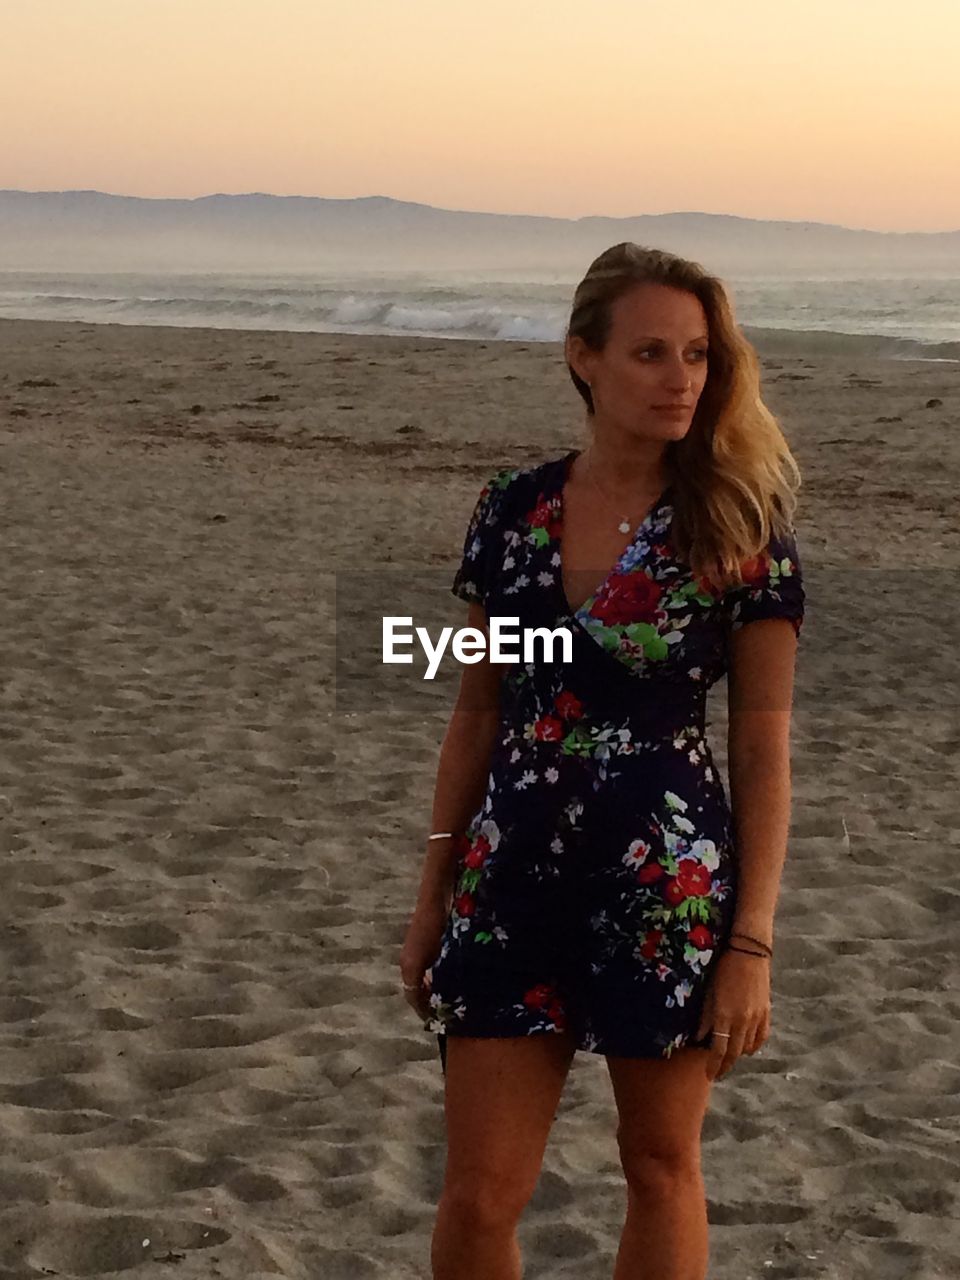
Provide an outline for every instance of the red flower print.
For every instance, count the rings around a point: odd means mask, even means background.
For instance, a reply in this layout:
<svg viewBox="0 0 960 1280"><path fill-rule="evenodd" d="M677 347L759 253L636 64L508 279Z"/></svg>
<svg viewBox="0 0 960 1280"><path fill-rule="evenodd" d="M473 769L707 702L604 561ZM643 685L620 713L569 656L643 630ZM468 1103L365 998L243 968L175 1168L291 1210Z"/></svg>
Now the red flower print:
<svg viewBox="0 0 960 1280"><path fill-rule="evenodd" d="M744 583L753 585L765 581L769 575L769 560L766 554L762 553L747 561L741 562L740 568Z"/></svg>
<svg viewBox="0 0 960 1280"><path fill-rule="evenodd" d="M566 1013L563 1005L559 1000L553 999L548 1005L546 1009L547 1016L555 1023L559 1030L564 1029L566 1025Z"/></svg>
<svg viewBox="0 0 960 1280"><path fill-rule="evenodd" d="M668 904L672 906L678 905L689 895L685 892L678 879L674 878L669 880L664 888L664 897Z"/></svg>
<svg viewBox="0 0 960 1280"><path fill-rule="evenodd" d="M652 883L660 879L664 874L664 869L659 863L653 862L642 867L637 874L636 878L639 883L644 884Z"/></svg>
<svg viewBox="0 0 960 1280"><path fill-rule="evenodd" d="M658 929L654 929L647 932L640 950L643 957L647 959L651 959L655 957L660 940L663 935L663 931Z"/></svg>
<svg viewBox="0 0 960 1280"><path fill-rule="evenodd" d="M640 622L652 622L655 617L661 594L660 586L645 572L639 571L615 574L608 580L589 610L590 615L598 618L608 625L625 624Z"/></svg>
<svg viewBox="0 0 960 1280"><path fill-rule="evenodd" d="M566 719L575 719L581 716L583 709L583 703L571 692L565 689L557 697L555 701L555 709L560 716Z"/></svg>
<svg viewBox="0 0 960 1280"><path fill-rule="evenodd" d="M466 917L473 915L475 907L475 900L473 894L465 893L460 895L456 898L454 903L457 914Z"/></svg>
<svg viewBox="0 0 960 1280"><path fill-rule="evenodd" d="M491 848L489 840L481 834L469 849L463 861L467 867L476 868L482 866Z"/></svg>
<svg viewBox="0 0 960 1280"><path fill-rule="evenodd" d="M710 873L703 864L684 859L679 864L676 880L683 886L686 896L703 896L708 894L712 883Z"/></svg>
<svg viewBox="0 0 960 1280"><path fill-rule="evenodd" d="M563 738L563 723L556 717L548 715L537 720L534 725L534 735L538 740L555 741Z"/></svg>
<svg viewBox="0 0 960 1280"><path fill-rule="evenodd" d="M675 906L689 897L707 895L711 886L710 874L704 866L685 860L680 863L676 877L670 880L665 887L664 896L669 904Z"/></svg>
<svg viewBox="0 0 960 1280"><path fill-rule="evenodd" d="M523 997L523 1003L531 1008L546 1009L555 999L554 988L547 984L538 984L527 991Z"/></svg>
<svg viewBox="0 0 960 1280"><path fill-rule="evenodd" d="M712 931L706 925L700 924L689 930L687 936L689 941L699 950L706 950L712 948L714 939Z"/></svg>
<svg viewBox="0 0 960 1280"><path fill-rule="evenodd" d="M459 832L454 837L453 845L455 851L458 856L463 856L467 853L471 846L471 842L465 832Z"/></svg>
<svg viewBox="0 0 960 1280"><path fill-rule="evenodd" d="M541 493L538 498L537 504L526 516L526 522L533 528L541 527L546 529L549 536L554 537L559 533L559 524L555 504Z"/></svg>

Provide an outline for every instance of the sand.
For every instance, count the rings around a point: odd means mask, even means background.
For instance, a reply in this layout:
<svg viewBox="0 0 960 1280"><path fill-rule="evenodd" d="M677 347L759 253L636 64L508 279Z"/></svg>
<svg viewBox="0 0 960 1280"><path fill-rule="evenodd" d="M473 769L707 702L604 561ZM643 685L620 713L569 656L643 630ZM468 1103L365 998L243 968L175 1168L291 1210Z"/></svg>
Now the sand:
<svg viewBox="0 0 960 1280"><path fill-rule="evenodd" d="M385 697L379 677L335 690L335 607L394 605L421 578L444 596L479 486L497 468L541 461L584 443L581 412L557 346L1 321L0 458L2 545L0 788L0 1277L142 1275L411 1280L429 1275L429 1238L444 1167L442 1080L435 1042L397 992L396 959L416 888L451 680ZM960 1269L960 785L960 625L957 610L960 365L784 353L762 348L766 400L780 417L805 475L798 520L808 596L795 691L792 833L776 926L772 1036L715 1086L703 1136L714 1280L945 1277ZM611 1089L602 1056L576 1055L535 1194L520 1227L529 1278L610 1276L624 1207ZM711 698L709 734L724 769L724 686ZM377 567L372 597L359 569Z"/></svg>

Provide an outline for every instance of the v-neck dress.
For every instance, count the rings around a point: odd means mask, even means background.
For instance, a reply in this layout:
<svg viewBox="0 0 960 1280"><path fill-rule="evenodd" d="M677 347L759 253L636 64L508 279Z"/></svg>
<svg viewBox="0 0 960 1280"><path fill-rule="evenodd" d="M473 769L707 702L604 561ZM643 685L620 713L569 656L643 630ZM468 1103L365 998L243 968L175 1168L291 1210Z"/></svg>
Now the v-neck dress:
<svg viewBox="0 0 960 1280"><path fill-rule="evenodd" d="M681 1045L710 1048L710 1037L694 1040L708 976L732 928L738 883L731 811L705 735L706 691L728 670L729 633L757 619L786 618L799 636L805 607L795 530L773 537L764 552L743 567L745 582L721 592L679 559L671 541L672 487L662 493L603 582L577 610L570 610L561 577L562 489L577 450L537 466L502 470L484 484L467 528L463 556L450 590L464 601L483 603L487 615L519 618L519 628L566 626L573 635L570 661L517 661L503 668L498 727L483 800L456 844L454 899L430 974L430 1011L423 1028L437 1036L445 1069L447 1035L499 1037L571 1031L578 1048L599 1054L666 1059Z"/></svg>

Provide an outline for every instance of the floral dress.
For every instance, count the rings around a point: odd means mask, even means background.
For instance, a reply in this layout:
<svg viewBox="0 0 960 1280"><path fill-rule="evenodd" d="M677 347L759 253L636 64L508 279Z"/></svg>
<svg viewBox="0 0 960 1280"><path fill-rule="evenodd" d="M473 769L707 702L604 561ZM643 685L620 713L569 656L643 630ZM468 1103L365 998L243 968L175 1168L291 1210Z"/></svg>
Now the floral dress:
<svg viewBox="0 0 960 1280"><path fill-rule="evenodd" d="M561 575L562 490L576 451L537 466L501 471L483 487L468 526L462 560L451 589L461 600L484 603L487 616L512 616L524 627L568 627L573 637L570 661L518 661L502 668L499 723L483 800L456 844L455 895L430 976L430 1011L423 1028L437 1035L445 1070L446 1035L499 1037L571 1031L578 1049L639 1058L667 1058L683 1044L709 1048L709 1038L694 1040L710 970L732 927L737 881L731 811L705 735L706 692L727 670L728 634L752 621L781 616L800 634L805 598L794 531L773 538L762 554L743 567L745 582L720 592L679 559L671 543L671 487L663 492L602 584L576 611L567 606Z"/></svg>

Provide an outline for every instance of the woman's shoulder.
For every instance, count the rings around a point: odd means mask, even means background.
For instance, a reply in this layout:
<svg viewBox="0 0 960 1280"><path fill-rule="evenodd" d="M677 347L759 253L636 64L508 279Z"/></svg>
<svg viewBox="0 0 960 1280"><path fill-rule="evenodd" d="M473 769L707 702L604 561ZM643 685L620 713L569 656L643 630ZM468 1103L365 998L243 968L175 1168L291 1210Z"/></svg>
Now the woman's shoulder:
<svg viewBox="0 0 960 1280"><path fill-rule="evenodd" d="M567 455L551 458L536 464L525 464L506 466L489 476L484 483L483 494L495 494L537 492L551 479L555 477L562 466Z"/></svg>

